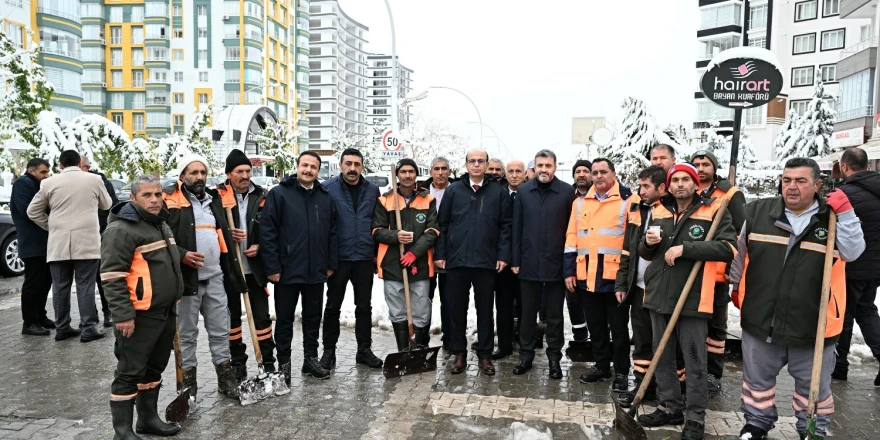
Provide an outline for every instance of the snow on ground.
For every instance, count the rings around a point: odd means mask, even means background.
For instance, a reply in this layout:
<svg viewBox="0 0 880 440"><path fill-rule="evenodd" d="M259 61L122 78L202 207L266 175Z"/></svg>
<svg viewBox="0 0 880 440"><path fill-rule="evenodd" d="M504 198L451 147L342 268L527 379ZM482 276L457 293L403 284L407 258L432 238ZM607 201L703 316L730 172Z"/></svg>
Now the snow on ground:
<svg viewBox="0 0 880 440"><path fill-rule="evenodd" d="M549 427L543 432L537 430L537 429L530 427L524 423L520 422L513 422L510 428L512 432L509 438L513 440L552 440L553 436Z"/></svg>

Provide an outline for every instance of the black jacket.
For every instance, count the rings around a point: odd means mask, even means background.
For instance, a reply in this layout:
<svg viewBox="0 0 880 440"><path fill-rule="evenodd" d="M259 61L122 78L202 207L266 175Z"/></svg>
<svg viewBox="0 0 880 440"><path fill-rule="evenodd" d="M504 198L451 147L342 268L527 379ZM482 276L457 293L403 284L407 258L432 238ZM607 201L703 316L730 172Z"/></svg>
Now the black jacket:
<svg viewBox="0 0 880 440"><path fill-rule="evenodd" d="M260 245L260 217L263 206L265 202L265 198L268 191L264 188L254 183L250 183L254 186L254 190L248 194L248 198L246 218L246 226L243 228L240 224L240 215L238 202L232 208L232 212L234 227L238 229L244 229L247 233L247 247L255 245ZM262 259L258 252L255 257L245 257L242 253L242 257L247 258L247 264L258 284L265 287L268 281L263 266ZM218 184L217 191L223 196L226 191L234 191L228 181Z"/></svg>
<svg viewBox="0 0 880 440"><path fill-rule="evenodd" d="M652 206L645 203L641 198L638 202L631 202L628 208L629 214L624 237L623 252L622 254L615 284L615 292L625 292L625 296L623 304L631 304L632 298L632 294L635 290L640 259L638 252L638 247L640 242L644 237L645 227L645 223Z"/></svg>
<svg viewBox="0 0 880 440"><path fill-rule="evenodd" d="M176 181L168 184L163 188L164 194L165 208L169 213L167 222L174 235L180 258L183 259L188 251L198 252L196 241L195 218L191 204L185 193L182 182ZM233 246L238 245L233 240L220 194L214 189L206 188L206 193L211 196L211 209L218 229L222 231L224 241L227 252L222 252L220 258L220 264L223 274L224 286L227 293L242 293L248 288L241 273L236 253L227 251L234 250ZM184 282L184 296L196 295L198 290L198 270L181 262L181 270Z"/></svg>
<svg viewBox="0 0 880 440"><path fill-rule="evenodd" d="M89 171L93 174L95 174L101 177L105 188L110 196L112 202L111 205L115 206L119 204L119 200L112 185L103 173ZM99 210L98 212L100 231L102 234L106 228L108 224L108 217L110 213L110 210Z"/></svg>
<svg viewBox="0 0 880 440"><path fill-rule="evenodd" d="M359 188L358 205L356 209L353 205L353 200L350 189L342 176L337 176L321 184L327 190L336 205L338 223L337 228L339 250L338 255L340 261L358 261L371 260L376 257L376 248L372 234L372 225L373 217L380 191L377 185L361 176L362 182Z"/></svg>
<svg viewBox="0 0 880 440"><path fill-rule="evenodd" d="M840 189L846 194L862 224L866 248L859 258L846 264L846 279L867 280L880 278L880 174L870 171L863 171L852 175L846 179Z"/></svg>
<svg viewBox="0 0 880 440"><path fill-rule="evenodd" d="M514 201L513 215L512 260L511 265L519 268L519 279L528 281L555 282L563 281L563 263L567 228L571 214L572 204L576 197L570 186L555 177L547 191L542 195L536 179L519 186Z"/></svg>
<svg viewBox="0 0 880 440"><path fill-rule="evenodd" d="M475 192L471 186L468 174L464 174L460 180L448 186L444 194L439 215L440 235L435 248L435 260L446 260L446 269L455 268L471 268L495 270L498 261L511 262L511 247L512 213L508 189L497 183L494 179L486 178L479 190Z"/></svg>
<svg viewBox="0 0 880 440"><path fill-rule="evenodd" d="M300 185L295 174L283 179L280 184L272 189L267 196L260 220L261 246L260 253L262 257L266 275L281 274L279 284L321 284L327 281L327 271L338 269L338 247L336 227L337 217L335 206L329 193L320 183L316 182L311 190L307 190Z"/></svg>
<svg viewBox="0 0 880 440"><path fill-rule="evenodd" d="M31 201L39 190L40 182L29 173L25 173L16 180L12 188L10 201L11 215L16 231L20 258L27 258L47 255L48 231L44 230L31 220L27 214L27 209Z"/></svg>

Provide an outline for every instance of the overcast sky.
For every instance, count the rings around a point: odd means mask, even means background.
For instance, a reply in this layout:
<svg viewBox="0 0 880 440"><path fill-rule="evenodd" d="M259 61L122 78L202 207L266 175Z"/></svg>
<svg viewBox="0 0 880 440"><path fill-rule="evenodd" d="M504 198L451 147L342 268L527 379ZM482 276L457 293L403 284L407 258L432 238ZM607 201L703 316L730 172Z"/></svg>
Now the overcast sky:
<svg viewBox="0 0 880 440"><path fill-rule="evenodd" d="M554 148L561 159L573 157L576 147L571 146L571 117L604 117L617 122L623 97L633 96L644 100L660 125L672 122L691 123L694 113L697 7L693 0L620 0L606 1L584 0L531 1L515 0L391 0L396 27L399 62L413 69L416 90L431 86L451 86L466 93L478 105L484 123L494 128L515 158L529 159L540 148ZM441 116L478 146L479 133L476 114L466 99L448 90L432 90L428 98L415 104L423 111ZM391 54L391 35L384 0L338 0L343 10L351 17L369 27L367 51ZM497 144L489 129L485 129L484 147L494 153Z"/></svg>

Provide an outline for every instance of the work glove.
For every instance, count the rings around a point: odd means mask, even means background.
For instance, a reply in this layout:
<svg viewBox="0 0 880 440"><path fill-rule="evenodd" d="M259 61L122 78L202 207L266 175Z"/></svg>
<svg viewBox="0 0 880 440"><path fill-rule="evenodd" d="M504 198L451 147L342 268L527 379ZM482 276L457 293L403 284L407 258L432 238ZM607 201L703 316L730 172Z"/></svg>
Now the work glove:
<svg viewBox="0 0 880 440"><path fill-rule="evenodd" d="M412 265L416 260L417 258L413 252L412 251L408 251L401 257L400 262L403 267L408 267Z"/></svg>
<svg viewBox="0 0 880 440"><path fill-rule="evenodd" d="M739 291L736 289L734 289L731 294L731 298L734 305L737 309L741 309L741 301Z"/></svg>
<svg viewBox="0 0 880 440"><path fill-rule="evenodd" d="M843 191L839 189L836 189L827 196L827 203L835 213L840 214L853 210L852 206L849 199Z"/></svg>

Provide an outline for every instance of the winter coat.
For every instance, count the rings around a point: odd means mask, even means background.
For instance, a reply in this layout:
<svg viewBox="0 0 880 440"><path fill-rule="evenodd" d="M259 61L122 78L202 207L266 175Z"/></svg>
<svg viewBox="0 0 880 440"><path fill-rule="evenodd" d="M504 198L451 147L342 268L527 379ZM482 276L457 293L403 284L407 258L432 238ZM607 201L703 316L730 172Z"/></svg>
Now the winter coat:
<svg viewBox="0 0 880 440"><path fill-rule="evenodd" d="M267 196L260 220L261 246L260 252L267 275L280 274L279 284L322 284L326 282L328 269L334 271L338 268L337 217L335 206L327 189L316 181L311 190L305 190L298 181L295 174L282 180L280 184L272 188Z"/></svg>
<svg viewBox="0 0 880 440"><path fill-rule="evenodd" d="M536 179L519 186L513 201L512 266L519 267L519 280L549 282L563 282L563 266L566 232L575 195L568 185L555 177L551 182L548 190L542 195Z"/></svg>
<svg viewBox="0 0 880 440"><path fill-rule="evenodd" d="M195 217L191 203L181 181L168 183L163 189L164 195L165 208L169 213L167 222L174 235L181 260L185 257L187 252L198 252L195 224ZM215 189L206 188L206 193L212 197L210 207L216 223L217 232L221 250L220 259L220 265L223 275L224 287L227 293L240 294L246 290L247 286L240 269L237 254L234 250L235 243L232 236L221 196ZM181 263L181 270L184 282L184 296L196 295L198 290L198 270Z"/></svg>
<svg viewBox="0 0 880 440"><path fill-rule="evenodd" d="M373 236L379 245L379 277L385 280L402 281L402 272L400 248L397 234L400 229L413 233L413 242L404 246L404 252L412 252L417 258L416 262L407 270L409 282L424 280L434 276L433 249L439 234L439 228L435 200L428 190L420 189L408 204L402 195L397 195L402 227L397 227L394 199L390 191L381 197L376 205L372 222ZM415 274L411 269L414 265L416 269Z"/></svg>
<svg viewBox="0 0 880 440"><path fill-rule="evenodd" d="M115 190L110 182L103 173L95 172L90 170L90 173L100 176L105 189L106 189L111 199L111 206L115 206L120 202L116 195ZM109 209L107 210L99 210L98 215L100 228L100 232L103 233L106 228L108 224L108 218L110 211Z"/></svg>
<svg viewBox="0 0 880 440"><path fill-rule="evenodd" d="M27 209L28 216L38 225L48 231L47 262L77 260L100 260L100 228L97 210L110 210L112 201L99 176L84 172L80 168L73 166L66 168L60 173L41 182L40 188Z"/></svg>
<svg viewBox="0 0 880 440"><path fill-rule="evenodd" d="M631 304L632 298L631 293L635 290L639 265L638 245L643 238L646 230L644 226L652 206L646 204L639 198L631 201L628 207L627 223L624 235L623 248L614 288L614 292L625 292L625 297L621 304ZM658 201L653 205L659 205Z"/></svg>
<svg viewBox="0 0 880 440"><path fill-rule="evenodd" d="M704 241L721 202L716 199L707 199L695 194L692 205L685 212L677 213L677 201L671 196L664 197L652 211L649 226L660 226L662 231L662 242L650 247L643 238L639 246L639 255L650 262L645 272L645 292L644 307L662 314L672 314L684 286L696 261L704 261L681 313L685 316L711 318L714 308L715 275L718 264L726 264L733 260L735 253L736 233L729 213L725 210L721 221L711 242ZM682 254L671 267L665 262L665 254L672 246L683 245ZM710 282L704 283L703 277L709 277Z"/></svg>
<svg viewBox="0 0 880 440"><path fill-rule="evenodd" d="M179 254L171 229L163 219L169 213L164 210L158 216L148 212L131 202L124 202L113 207L110 214L108 227L104 233L101 248L101 280L112 317L115 322L129 321L139 315L162 319L166 318L182 295L184 287Z"/></svg>
<svg viewBox="0 0 880 440"><path fill-rule="evenodd" d="M880 174L870 171L864 171L852 175L846 179L840 189L846 194L854 208L857 217L861 220L866 248L860 257L846 265L846 278L854 280L868 280L880 278Z"/></svg>
<svg viewBox="0 0 880 440"><path fill-rule="evenodd" d="M264 188L251 182L255 189L247 195L248 199L246 218L246 225L244 228L240 223L240 213L238 203L232 208L232 215L234 223L234 227L238 229L244 229L247 233L246 247L260 244L260 216L265 202L265 198L268 191ZM247 262L252 274L260 286L266 286L268 282L263 266L262 259L258 252L255 257L245 257L242 253L242 257L247 258ZM217 190L221 197L221 199L231 197L225 193L233 190L228 181L218 184ZM230 195L237 201L234 192Z"/></svg>
<svg viewBox="0 0 880 440"><path fill-rule="evenodd" d="M355 261L372 260L376 255L376 247L372 234L372 227L373 217L379 195L379 189L377 185L362 177L362 182L359 189L358 207L354 207L351 193L342 176L337 176L321 184L327 189L336 206L338 243L339 244L338 257L340 261Z"/></svg>
<svg viewBox="0 0 880 440"><path fill-rule="evenodd" d="M440 236L435 249L435 260L446 260L446 269L463 268L495 270L498 261L511 262L511 245L512 213L508 189L497 183L494 179L486 178L477 192L472 188L469 176L465 173L460 180L448 186L444 194L439 214Z"/></svg>
<svg viewBox="0 0 880 440"><path fill-rule="evenodd" d="M16 229L20 259L41 256L45 257L47 253L48 232L36 224L27 214L28 207L40 188L40 182L29 173L25 173L16 180L12 188L10 202L11 216Z"/></svg>

